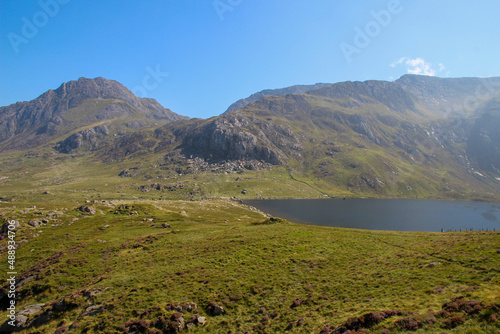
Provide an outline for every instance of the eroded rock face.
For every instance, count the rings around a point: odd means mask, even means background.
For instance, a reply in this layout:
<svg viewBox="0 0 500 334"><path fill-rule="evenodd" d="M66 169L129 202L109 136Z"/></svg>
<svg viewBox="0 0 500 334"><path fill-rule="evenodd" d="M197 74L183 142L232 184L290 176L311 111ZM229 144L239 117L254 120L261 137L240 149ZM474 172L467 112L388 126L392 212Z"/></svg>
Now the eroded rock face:
<svg viewBox="0 0 500 334"><path fill-rule="evenodd" d="M63 141L57 144L55 148L61 153L68 153L85 148L91 150L97 148L101 139L102 139L110 133L106 125L101 125L103 126L98 126L91 129L87 129L73 134L67 138Z"/></svg>
<svg viewBox="0 0 500 334"><path fill-rule="evenodd" d="M274 164L280 164L282 161L279 150L272 144L262 131L259 136L251 132L250 125L246 119L230 115L226 117L219 118L197 129L185 137L182 144L184 154L199 156L208 160L259 160Z"/></svg>
<svg viewBox="0 0 500 334"><path fill-rule="evenodd" d="M295 133L286 125L274 125L256 118L250 120L243 116L229 114L218 118L211 122L195 129L184 138L181 146L185 155L191 155L201 157L209 161L228 160L232 161L237 160L254 160L261 161L275 165L282 164L286 161L285 151L298 151L302 150L302 146L301 142Z"/></svg>

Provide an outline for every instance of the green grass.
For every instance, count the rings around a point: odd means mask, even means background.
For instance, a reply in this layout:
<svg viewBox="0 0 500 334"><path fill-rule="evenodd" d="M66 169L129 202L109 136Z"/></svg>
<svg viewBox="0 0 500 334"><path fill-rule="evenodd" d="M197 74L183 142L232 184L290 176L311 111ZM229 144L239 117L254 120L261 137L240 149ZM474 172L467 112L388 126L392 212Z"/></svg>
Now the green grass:
<svg viewBox="0 0 500 334"><path fill-rule="evenodd" d="M336 328L351 318L372 312L399 310L404 314L388 318L370 329L374 332L406 333L395 327L397 319L411 316L420 321L440 310L443 304L458 296L479 300L485 304L500 303L498 263L500 259L499 232L417 233L353 230L300 225L280 220L271 221L261 213L230 201L115 201L108 203L87 204L96 209L96 214L87 216L74 208L84 203L70 200L64 202L58 201L35 203L36 207L25 211L26 204L19 202L1 203L0 212L4 217L15 218L22 223L16 239L19 244L16 263L20 278L35 276L34 280L22 286L17 310L36 303L46 303L45 309L53 308L55 313L51 321L39 327L30 329L26 333L51 333L62 326L72 327L72 332L101 333L123 333L123 325L134 319L150 325L160 317L169 319L175 311L169 306L179 303L197 303L198 311L183 312L186 321L195 313L208 317L206 326L193 329L194 333L318 333L325 327ZM434 326L423 325L413 333L500 333L499 322L493 320L491 311L483 310L481 314L469 315L457 312L467 321L454 329L444 329L447 319L437 317ZM206 309L211 302L224 307L226 314L212 317ZM35 229L27 225L29 219L50 218L48 225ZM85 309L93 304L106 311L95 315L85 315ZM2 249L2 270L6 272L6 253ZM292 303L299 298L301 305L291 308ZM57 301L64 306L62 311L53 305ZM165 223L171 228L158 228ZM0 317L7 318L2 310Z"/></svg>

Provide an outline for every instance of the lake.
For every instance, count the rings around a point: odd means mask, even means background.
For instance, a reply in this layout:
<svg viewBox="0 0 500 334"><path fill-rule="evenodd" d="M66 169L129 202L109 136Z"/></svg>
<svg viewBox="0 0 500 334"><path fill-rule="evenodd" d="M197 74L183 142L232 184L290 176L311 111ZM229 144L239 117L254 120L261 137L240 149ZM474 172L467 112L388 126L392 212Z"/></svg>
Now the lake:
<svg viewBox="0 0 500 334"><path fill-rule="evenodd" d="M500 203L494 203L463 201L429 200L399 199L307 199L303 200L247 200L243 202L273 216L284 218L293 222L336 227L377 230L408 231L421 231L436 232L452 230L500 230Z"/></svg>

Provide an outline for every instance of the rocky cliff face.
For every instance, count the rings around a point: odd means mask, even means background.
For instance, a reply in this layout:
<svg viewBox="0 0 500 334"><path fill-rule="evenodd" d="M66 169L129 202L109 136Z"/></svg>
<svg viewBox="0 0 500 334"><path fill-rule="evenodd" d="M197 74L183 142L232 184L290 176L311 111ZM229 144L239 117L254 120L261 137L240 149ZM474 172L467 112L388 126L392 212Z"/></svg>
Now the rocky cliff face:
<svg viewBox="0 0 500 334"><path fill-rule="evenodd" d="M109 131L106 125L98 126L91 129L80 131L71 135L63 141L58 143L54 148L61 153L70 153L77 150L85 149L90 151L94 150L98 148L101 140L106 136L109 135Z"/></svg>
<svg viewBox="0 0 500 334"><path fill-rule="evenodd" d="M184 137L181 147L185 155L202 157L207 160L212 160L216 161L225 160L257 160L267 162L273 164L282 164L286 161L286 157L278 147L296 146L299 142L290 131L285 131L277 126L271 127L269 123L260 122L256 119L249 119L245 117L233 115L225 115L195 129Z"/></svg>

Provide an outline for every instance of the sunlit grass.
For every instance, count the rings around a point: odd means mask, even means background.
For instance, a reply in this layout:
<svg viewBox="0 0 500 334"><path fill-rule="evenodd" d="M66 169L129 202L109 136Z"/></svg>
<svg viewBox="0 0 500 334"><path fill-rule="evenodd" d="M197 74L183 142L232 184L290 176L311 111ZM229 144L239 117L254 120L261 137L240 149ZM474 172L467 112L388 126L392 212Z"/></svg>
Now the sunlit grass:
<svg viewBox="0 0 500 334"><path fill-rule="evenodd" d="M169 318L174 310L169 308L171 304L192 302L198 305L198 311L183 312L186 322L195 312L208 318L207 326L195 328L197 333L257 332L282 333L293 322L289 333L319 333L323 328L340 326L350 318L373 312L400 310L408 315L417 313L423 316L440 310L442 305L458 295L488 303L499 302L499 233L488 232L436 233L411 233L355 230L299 225L280 220L270 221L261 213L229 201L117 201L110 203L87 204L96 209L96 214L88 216L74 209L80 205L70 201L38 206L27 213L19 202L14 210L11 204L2 203L3 216L20 219L22 226L16 240L25 240L17 251L17 264L22 277L36 276L34 280L20 287L24 296L19 300L18 309L37 303L50 303L69 296L79 296L81 304L57 315L47 324L27 332L52 332L62 325L68 327L76 322L80 328L76 331L120 333L128 320L142 319L149 323L161 316ZM446 332L455 333L478 330L499 330L495 325L472 316L462 325ZM62 217L52 218L47 226L36 229L26 226L28 220L49 216L54 210L62 212ZM373 327L376 333L386 329L396 333L393 323L402 316L395 316ZM211 317L205 308L212 302L224 307L226 314ZM81 316L92 303L107 310L96 315ZM436 326L436 334L444 331L441 319ZM81 290L95 293L91 300ZM169 224L171 228L161 228L161 224ZM425 332L433 332L432 328L426 327Z"/></svg>

